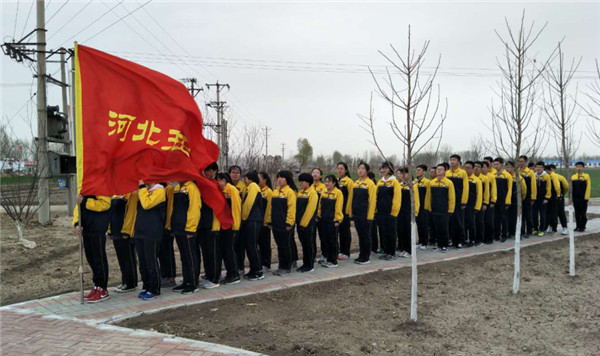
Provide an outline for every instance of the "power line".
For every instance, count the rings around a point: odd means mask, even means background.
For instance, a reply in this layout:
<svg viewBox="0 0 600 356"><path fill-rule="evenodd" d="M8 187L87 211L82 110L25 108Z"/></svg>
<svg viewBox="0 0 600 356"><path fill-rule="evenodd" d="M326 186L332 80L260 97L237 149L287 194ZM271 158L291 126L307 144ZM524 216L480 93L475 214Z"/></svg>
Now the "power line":
<svg viewBox="0 0 600 356"><path fill-rule="evenodd" d="M89 41L109 28L113 26L140 9L144 6L151 2L153 0L148 0L148 1L119 19L109 25L86 40L82 42L84 42L84 43ZM123 3L121 1L119 4Z"/></svg>
<svg viewBox="0 0 600 356"><path fill-rule="evenodd" d="M35 2L36 1L32 1L29 10L26 21L25 21L20 37L22 38L25 33L25 30L28 24L29 19L32 11L33 6Z"/></svg>
<svg viewBox="0 0 600 356"><path fill-rule="evenodd" d="M46 21L45 25L47 26L56 15L68 4L70 0L66 0L59 9Z"/></svg>
<svg viewBox="0 0 600 356"><path fill-rule="evenodd" d="M52 38L65 27L73 21L87 6L91 4L93 0L91 0L83 6L80 10L67 21L57 30L52 32L54 33L47 39L48 41Z"/></svg>
<svg viewBox="0 0 600 356"><path fill-rule="evenodd" d="M13 28L13 33L12 37L13 39L15 38L16 28L18 18L19 8L20 1L18 0L17 0L16 9L16 13Z"/></svg>
<svg viewBox="0 0 600 356"><path fill-rule="evenodd" d="M89 24L82 29L77 33L64 42L60 45L57 47L62 47L64 44L69 42L83 32L88 29L105 16L110 12L110 11L111 10L107 11L94 20L91 24ZM117 7L118 5L124 1L125 0L122 0L114 6L113 5L113 9Z"/></svg>

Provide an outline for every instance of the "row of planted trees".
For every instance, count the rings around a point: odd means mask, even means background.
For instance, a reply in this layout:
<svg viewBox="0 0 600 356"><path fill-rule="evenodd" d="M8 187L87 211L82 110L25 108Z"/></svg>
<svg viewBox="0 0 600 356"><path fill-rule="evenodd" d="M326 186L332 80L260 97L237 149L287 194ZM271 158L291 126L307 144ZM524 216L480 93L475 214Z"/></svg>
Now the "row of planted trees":
<svg viewBox="0 0 600 356"><path fill-rule="evenodd" d="M590 87L591 92L586 94L591 100L591 104L584 108L577 103L577 87L573 88L573 81L582 59L566 61L561 40L546 59L539 59L534 45L547 25L536 27L535 23L527 24L524 11L518 26L513 26L505 19L505 32L494 31L502 45L503 55L497 58L497 66L502 75L494 90L489 125L493 139L485 143L495 154L517 162L520 155L541 155L538 149L544 145L548 134L554 135L558 143L558 152L568 173L569 164L578 148L578 138L575 132L575 124L581 108L590 116L589 137L600 146L600 133L594 126L600 119L600 70L596 61L597 81ZM439 150L447 114L448 102L440 97L440 88L435 83L441 59L440 55L433 70L428 75L423 69L430 42L426 41L417 51L411 44L411 29L409 25L407 50L403 52L391 45L389 53L379 52L389 64L386 74L381 78L371 72L376 88L376 96L391 106L391 114L387 124L403 148L404 162L411 172L415 171L414 158L426 148ZM415 199L411 181L409 181L411 198L412 274L411 305L411 320L417 321L417 264L416 241ZM522 200L518 199L517 223L515 241L513 292L519 292L520 274L520 239L522 208ZM379 145L374 123L373 94L371 95L368 115L359 115L364 127L370 135L370 141L378 150L382 159L387 161L387 157ZM517 196L521 196L521 185L516 183ZM520 176L520 168L516 166L516 177ZM570 227L571 240L573 240L573 231Z"/></svg>

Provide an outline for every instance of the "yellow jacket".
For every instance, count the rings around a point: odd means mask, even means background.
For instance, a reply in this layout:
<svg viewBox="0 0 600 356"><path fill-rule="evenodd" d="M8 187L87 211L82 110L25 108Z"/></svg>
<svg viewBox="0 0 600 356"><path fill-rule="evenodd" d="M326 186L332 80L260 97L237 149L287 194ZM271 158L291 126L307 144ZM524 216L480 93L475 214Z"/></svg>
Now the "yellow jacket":
<svg viewBox="0 0 600 356"><path fill-rule="evenodd" d="M318 216L320 218L322 217L321 212L322 214L322 206L324 200L335 200L334 218L334 222L341 223L343 219L343 193L338 188L334 188L331 192L327 191L323 192L319 201Z"/></svg>
<svg viewBox="0 0 600 356"><path fill-rule="evenodd" d="M521 172L521 176L524 177L528 177L530 178L531 186L531 200L535 202L537 195L537 190L536 177L535 172L527 167L525 167Z"/></svg>
<svg viewBox="0 0 600 356"><path fill-rule="evenodd" d="M548 173L551 179L552 186L556 193L556 197L559 198L561 197L561 186L560 182L558 178L558 175L553 172L549 172L551 173Z"/></svg>
<svg viewBox="0 0 600 356"><path fill-rule="evenodd" d="M425 209L434 213L440 213L441 207L444 206L446 202L434 202L433 199L434 195L432 190L441 189L447 189L447 213L453 213L455 209L456 201L454 186L452 182L448 178L444 177L437 177L437 178L430 180L430 192L428 193L429 199L425 201Z"/></svg>
<svg viewBox="0 0 600 356"><path fill-rule="evenodd" d="M460 203L463 205L467 204L469 192L469 180L466 171L459 167L455 170L449 169L451 170L446 171L446 178L458 178L462 179L462 194L460 198ZM458 189L455 187L455 191Z"/></svg>
<svg viewBox="0 0 600 356"><path fill-rule="evenodd" d="M418 215L420 211L420 200L418 186L417 184L413 184L413 188L415 204L415 216L419 216ZM400 185L402 192L402 197L406 196L405 195L409 197L407 201L410 203L410 199L409 186L406 182L402 181ZM410 214L410 205L407 207L401 206L401 210L407 209Z"/></svg>
<svg viewBox="0 0 600 356"><path fill-rule="evenodd" d="M497 201L497 185L495 177L496 175L490 171L489 171L487 175L486 176L490 185L490 204L495 204Z"/></svg>
<svg viewBox="0 0 600 356"><path fill-rule="evenodd" d="M233 224L231 229L234 231L239 231L240 229L242 218L242 207L241 198L238 191L236 187L228 183L222 191L226 200L230 200L231 204L230 208L233 220Z"/></svg>
<svg viewBox="0 0 600 356"><path fill-rule="evenodd" d="M85 208L91 211L100 212L109 210L111 206L111 197L105 196L96 196L95 198L89 197L86 201ZM79 210L77 206L75 206L72 223L75 227L79 222Z"/></svg>
<svg viewBox="0 0 600 356"><path fill-rule="evenodd" d="M313 186L309 186L309 188L305 190L302 190L297 193L297 197L296 204L297 202L296 210L298 214L302 212L298 210L298 204L300 204L301 199L307 199L306 206L302 215L303 216L296 216L296 220L300 227L305 228L309 225L314 217L317 210L317 206L319 203L319 197Z"/></svg>
<svg viewBox="0 0 600 356"><path fill-rule="evenodd" d="M167 230L171 230L171 216L173 212L173 199L174 189L173 185L167 183L165 187L165 192L167 201L166 220L165 229Z"/></svg>
<svg viewBox="0 0 600 356"><path fill-rule="evenodd" d="M290 226L294 226L295 222L296 208L296 194L287 184L284 188L279 187L272 192L271 199L271 207L270 214L268 214L268 219L267 223L273 223L273 204L275 199L286 199L287 209L286 215L286 219L285 223Z"/></svg>
<svg viewBox="0 0 600 356"><path fill-rule="evenodd" d="M472 175L467 178L469 178L469 182L473 182L475 184L476 192L476 198L474 208L474 210L479 211L481 208L483 201L483 183L481 179L476 176L472 174Z"/></svg>
<svg viewBox="0 0 600 356"><path fill-rule="evenodd" d="M360 178L354 182L353 190L349 192L348 204L347 204L350 209L348 215L353 218L354 212L352 211L352 207L354 192L355 189L368 189L368 199L367 216L367 220L373 220L374 218L376 203L376 192L377 188L374 182L369 178L367 177L361 182Z"/></svg>
<svg viewBox="0 0 600 356"><path fill-rule="evenodd" d="M377 184L377 190L380 187L387 187L393 189L393 197L391 201L386 201L386 205L391 203L391 210L390 215L397 217L399 213L401 208L402 198L402 187L399 181L395 178L393 179L389 179L385 182L381 178ZM382 202L378 199L377 204L380 208ZM385 211L387 212L389 208L385 207Z"/></svg>
<svg viewBox="0 0 600 356"><path fill-rule="evenodd" d="M182 184L177 184L173 190L173 202L176 195L179 194L186 194L188 199L188 207L187 211L174 211L174 205L171 203L171 213L169 217L169 227L170 225L170 221L173 216L173 213L178 214L185 214L185 232L195 234L197 230L200 218L201 201L199 188L197 186L193 181L186 181Z"/></svg>
<svg viewBox="0 0 600 356"><path fill-rule="evenodd" d="M270 217L271 211L271 200L273 191L268 186L264 186L266 187L261 188L261 192L262 198L266 200L265 214L264 217L264 226L267 226L268 217Z"/></svg>
<svg viewBox="0 0 600 356"><path fill-rule="evenodd" d="M125 195L125 199L127 200L126 211L122 228L121 233L130 236L134 236L134 232L135 222L137 214L137 205L139 200L138 196L137 191L135 191Z"/></svg>
<svg viewBox="0 0 600 356"><path fill-rule="evenodd" d="M573 186L571 195L573 199L578 199L589 200L591 195L591 179L588 173L583 173L580 175L576 172L571 178L572 186Z"/></svg>
<svg viewBox="0 0 600 356"><path fill-rule="evenodd" d="M243 178L242 178L235 184L235 188L237 188L241 197L245 197L246 193L247 186L246 185L243 181Z"/></svg>

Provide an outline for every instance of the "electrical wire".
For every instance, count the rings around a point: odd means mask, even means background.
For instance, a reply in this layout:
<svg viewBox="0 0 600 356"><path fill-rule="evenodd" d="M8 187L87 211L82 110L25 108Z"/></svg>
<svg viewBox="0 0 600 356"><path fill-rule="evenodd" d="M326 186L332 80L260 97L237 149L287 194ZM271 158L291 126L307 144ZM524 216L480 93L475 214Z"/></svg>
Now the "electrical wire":
<svg viewBox="0 0 600 356"><path fill-rule="evenodd" d="M153 0L149 0L137 8L117 20L101 30L89 38L81 42L84 43L88 42L106 30L110 28L121 21L127 17L131 15L152 1ZM122 2L122 1L118 4L119 6Z"/></svg>
<svg viewBox="0 0 600 356"><path fill-rule="evenodd" d="M49 36L47 40L48 41L52 38L58 33L65 27L73 21L87 6L91 4L93 0L91 0L83 6L80 10L61 26L58 30L54 31L53 31L52 35Z"/></svg>
<svg viewBox="0 0 600 356"><path fill-rule="evenodd" d="M45 22L46 27L56 15L68 4L70 0L66 0L59 9Z"/></svg>
<svg viewBox="0 0 600 356"><path fill-rule="evenodd" d="M110 12L110 10L104 13L97 18L91 23L87 25L82 29L74 35L69 38L68 40L64 41L57 47L61 47L65 44L69 42L83 32L88 29L96 23ZM124 1L125 0L122 0L114 6L113 9L117 7L118 5Z"/></svg>

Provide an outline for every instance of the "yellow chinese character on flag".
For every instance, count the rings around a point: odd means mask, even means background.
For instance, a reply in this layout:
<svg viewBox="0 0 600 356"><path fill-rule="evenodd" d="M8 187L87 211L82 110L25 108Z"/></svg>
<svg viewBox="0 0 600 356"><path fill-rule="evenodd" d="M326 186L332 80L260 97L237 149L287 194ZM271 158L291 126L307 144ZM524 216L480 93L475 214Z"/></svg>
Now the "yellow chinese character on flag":
<svg viewBox="0 0 600 356"><path fill-rule="evenodd" d="M109 111L109 123L108 121L109 128L114 128L108 132L108 136L112 136L116 133L118 135L123 133L122 137L120 137L120 141L124 142L126 139L128 131L132 121L136 119L136 117L130 115L124 114L118 114L112 111ZM113 127L118 126L115 128Z"/></svg>
<svg viewBox="0 0 600 356"><path fill-rule="evenodd" d="M189 157L190 155L190 149L187 143L187 138L178 130L174 129L170 129L169 132L170 136L167 141L174 144L171 146L162 146L161 149L164 150L180 150Z"/></svg>
<svg viewBox="0 0 600 356"><path fill-rule="evenodd" d="M139 141L143 140L146 136L146 133L148 129L148 121L147 119L144 123L140 123L137 125L137 129L142 131L141 132L141 133L132 136L132 141ZM155 126L153 119L150 124L150 129L148 135L146 139L146 144L152 146L161 141L159 140L155 141L151 140L152 134L155 133L160 133L161 129Z"/></svg>

